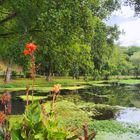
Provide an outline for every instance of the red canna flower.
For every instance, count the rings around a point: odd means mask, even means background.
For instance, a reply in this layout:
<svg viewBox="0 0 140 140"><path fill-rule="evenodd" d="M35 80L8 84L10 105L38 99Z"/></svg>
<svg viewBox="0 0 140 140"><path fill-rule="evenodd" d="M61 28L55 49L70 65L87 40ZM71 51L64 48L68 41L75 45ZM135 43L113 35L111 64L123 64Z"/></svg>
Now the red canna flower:
<svg viewBox="0 0 140 140"><path fill-rule="evenodd" d="M37 46L33 43L30 43L26 45L26 48L33 52L36 50Z"/></svg>
<svg viewBox="0 0 140 140"><path fill-rule="evenodd" d="M28 50L24 50L24 52L23 52L25 56L30 54L30 51Z"/></svg>
<svg viewBox="0 0 140 140"><path fill-rule="evenodd" d="M4 105L8 104L11 100L11 95L8 93L4 93L1 97L1 103Z"/></svg>
<svg viewBox="0 0 140 140"><path fill-rule="evenodd" d="M0 113L0 126L4 127L2 126L4 126L5 116L4 112L2 110Z"/></svg>
<svg viewBox="0 0 140 140"><path fill-rule="evenodd" d="M55 84L52 90L52 92L57 93L60 91L61 85L57 84L56 86Z"/></svg>

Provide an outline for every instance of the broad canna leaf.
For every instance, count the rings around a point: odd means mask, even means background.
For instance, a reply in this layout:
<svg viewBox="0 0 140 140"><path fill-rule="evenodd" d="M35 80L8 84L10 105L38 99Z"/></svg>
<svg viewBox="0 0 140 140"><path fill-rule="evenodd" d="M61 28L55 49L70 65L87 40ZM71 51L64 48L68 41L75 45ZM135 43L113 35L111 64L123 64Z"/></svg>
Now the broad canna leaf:
<svg viewBox="0 0 140 140"><path fill-rule="evenodd" d="M35 139L40 140L44 140L44 137L42 133L39 133L35 135L34 138Z"/></svg>
<svg viewBox="0 0 140 140"><path fill-rule="evenodd" d="M13 130L11 136L12 134L12 140L23 140L23 139L20 134L20 130Z"/></svg>
<svg viewBox="0 0 140 140"><path fill-rule="evenodd" d="M75 140L79 138L79 136L75 135L69 138L66 138L66 140Z"/></svg>

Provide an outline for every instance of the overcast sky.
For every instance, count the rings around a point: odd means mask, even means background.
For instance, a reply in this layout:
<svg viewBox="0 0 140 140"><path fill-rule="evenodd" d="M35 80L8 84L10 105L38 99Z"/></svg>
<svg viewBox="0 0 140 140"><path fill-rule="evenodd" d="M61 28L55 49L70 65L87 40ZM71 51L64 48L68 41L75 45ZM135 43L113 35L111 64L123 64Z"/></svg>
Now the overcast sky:
<svg viewBox="0 0 140 140"><path fill-rule="evenodd" d="M125 34L124 35L120 35L120 38L118 42L121 46L130 46L134 45L136 46L140 46L140 18L136 17L134 17L134 9L133 11L130 7L122 6L121 10L117 11L114 12L109 20L105 22L109 25L113 25L116 24L118 25L120 30L124 30Z"/></svg>

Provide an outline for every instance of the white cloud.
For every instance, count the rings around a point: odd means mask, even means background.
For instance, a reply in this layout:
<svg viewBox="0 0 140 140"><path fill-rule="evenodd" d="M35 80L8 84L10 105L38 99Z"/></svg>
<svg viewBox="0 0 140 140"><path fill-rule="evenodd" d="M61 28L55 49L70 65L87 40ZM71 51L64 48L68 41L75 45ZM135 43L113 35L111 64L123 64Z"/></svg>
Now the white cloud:
<svg viewBox="0 0 140 140"><path fill-rule="evenodd" d="M134 14L134 10L127 6L121 6L121 9L112 13L112 16L118 16L122 17L127 18L134 16L135 12Z"/></svg>
<svg viewBox="0 0 140 140"><path fill-rule="evenodd" d="M122 30L126 33L122 35L120 35L120 39L118 41L119 44L123 46L131 46L133 45L140 46L140 18L134 17L134 9L133 11L130 7L126 6L122 6L120 10L113 12L112 16L111 16L110 20L109 20L105 22L109 25L113 25L116 24L119 26L120 30Z"/></svg>
<svg viewBox="0 0 140 140"><path fill-rule="evenodd" d="M119 41L122 46L127 46L136 45L140 46L140 27L139 29L140 23L140 19L135 19L137 20L134 20L122 23L119 25L120 29L120 30L124 30L125 34L121 35L120 34L120 38Z"/></svg>

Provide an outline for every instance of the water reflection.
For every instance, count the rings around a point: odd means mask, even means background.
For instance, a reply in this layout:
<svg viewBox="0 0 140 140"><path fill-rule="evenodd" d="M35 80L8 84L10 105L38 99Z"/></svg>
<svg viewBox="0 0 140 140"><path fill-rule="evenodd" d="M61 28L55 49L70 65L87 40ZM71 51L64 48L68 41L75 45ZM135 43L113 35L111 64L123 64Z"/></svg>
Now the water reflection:
<svg viewBox="0 0 140 140"><path fill-rule="evenodd" d="M116 114L116 120L122 122L135 124L139 126L140 129L140 109L136 108L126 108L121 110Z"/></svg>
<svg viewBox="0 0 140 140"><path fill-rule="evenodd" d="M115 106L132 107L140 107L140 86L100 86L94 86L96 87L92 87L84 89L74 90L76 91L62 90L61 92L63 96L67 96L67 97L71 95L79 95L81 100L88 102L92 102L98 104L106 104L110 105Z"/></svg>
<svg viewBox="0 0 140 140"><path fill-rule="evenodd" d="M93 103L98 104L104 104L114 106L131 107L135 107L140 108L140 85L127 86L121 85L114 85L114 84L111 86L95 86L83 89L73 90L63 90L61 91L61 95L62 97L67 99L68 98L76 102L79 100ZM12 110L13 108L12 114L21 114L24 112L25 108L25 102L18 97L21 95L25 95L25 91L20 91L16 92L11 92L12 98ZM48 95L52 94L50 92L44 93L35 92L35 96L46 96L46 100L50 100L50 98ZM0 110L2 110L2 105L0 105Z"/></svg>

